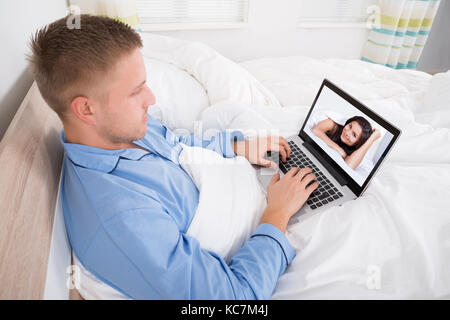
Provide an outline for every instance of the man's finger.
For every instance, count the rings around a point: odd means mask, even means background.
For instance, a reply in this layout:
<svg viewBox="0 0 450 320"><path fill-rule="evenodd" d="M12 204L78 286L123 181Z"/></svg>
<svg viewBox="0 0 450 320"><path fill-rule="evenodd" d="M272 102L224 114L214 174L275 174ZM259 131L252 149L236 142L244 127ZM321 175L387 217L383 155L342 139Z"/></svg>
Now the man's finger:
<svg viewBox="0 0 450 320"><path fill-rule="evenodd" d="M278 167L276 163L267 159L263 158L262 156L258 161L259 166L260 165L268 168L269 167L276 168Z"/></svg>
<svg viewBox="0 0 450 320"><path fill-rule="evenodd" d="M287 140L282 137L279 137L279 144L286 150L287 156L288 157L290 157L291 149L287 141Z"/></svg>
<svg viewBox="0 0 450 320"><path fill-rule="evenodd" d="M269 184L272 184L280 180L280 174L278 170L273 176Z"/></svg>
<svg viewBox="0 0 450 320"><path fill-rule="evenodd" d="M310 174L306 174L301 181L301 184L304 186L309 185L307 184L314 180L316 179L316 176L312 173L308 173Z"/></svg>
<svg viewBox="0 0 450 320"><path fill-rule="evenodd" d="M260 142L259 150L270 151L276 151L280 153L283 162L286 162L287 158L290 156L290 152L291 150L287 142L283 137L277 136L270 136L263 139L261 139Z"/></svg>
<svg viewBox="0 0 450 320"><path fill-rule="evenodd" d="M311 194L314 190L318 188L319 184L316 180L315 182L314 182L305 188L306 192L309 194Z"/></svg>
<svg viewBox="0 0 450 320"><path fill-rule="evenodd" d="M312 171L312 169L308 167L303 167L305 168L300 169L299 173L296 175L300 177L300 180L303 180L304 179L306 175L310 174Z"/></svg>
<svg viewBox="0 0 450 320"><path fill-rule="evenodd" d="M282 162L286 162L287 158L287 154L284 148L282 146L279 150L280 154L281 154Z"/></svg>
<svg viewBox="0 0 450 320"><path fill-rule="evenodd" d="M282 137L269 137L268 140L270 148L270 150L277 151L281 152L279 153L285 152L287 158L288 157L290 156L291 147L290 149L288 142Z"/></svg>
<svg viewBox="0 0 450 320"><path fill-rule="evenodd" d="M300 169L298 167L294 167L290 169L286 174L288 176L292 177L296 175L299 171Z"/></svg>
<svg viewBox="0 0 450 320"><path fill-rule="evenodd" d="M269 151L279 152L282 158L282 161L285 162L286 160L286 151L282 148L281 148L279 144L273 143L271 143L266 146L260 145L259 151L260 150L262 150L266 152Z"/></svg>

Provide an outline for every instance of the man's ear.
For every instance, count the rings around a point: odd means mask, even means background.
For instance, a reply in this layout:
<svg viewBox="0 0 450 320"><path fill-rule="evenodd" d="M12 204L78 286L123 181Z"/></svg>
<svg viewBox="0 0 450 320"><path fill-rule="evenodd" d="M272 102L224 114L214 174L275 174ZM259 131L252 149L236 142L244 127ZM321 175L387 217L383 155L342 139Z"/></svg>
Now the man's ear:
<svg viewBox="0 0 450 320"><path fill-rule="evenodd" d="M88 124L94 124L95 122L93 118L94 114L92 106L89 99L87 97L79 96L72 100L71 104L71 108L74 114L80 119L84 122Z"/></svg>

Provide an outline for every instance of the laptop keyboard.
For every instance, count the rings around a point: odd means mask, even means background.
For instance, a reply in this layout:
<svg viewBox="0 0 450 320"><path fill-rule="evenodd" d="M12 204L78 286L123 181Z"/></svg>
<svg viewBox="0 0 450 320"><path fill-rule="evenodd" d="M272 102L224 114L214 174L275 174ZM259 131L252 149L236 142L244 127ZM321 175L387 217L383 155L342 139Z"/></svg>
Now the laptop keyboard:
<svg viewBox="0 0 450 320"><path fill-rule="evenodd" d="M318 188L311 194L306 203L314 210L338 199L344 196L333 184L309 158L305 153L300 150L296 144L289 140L289 144L291 148L291 152L290 156L284 164L281 160L281 154L279 161L279 166L283 173L287 173L292 167L297 167L299 168L308 167L312 168L313 172L316 176L316 180L319 184Z"/></svg>

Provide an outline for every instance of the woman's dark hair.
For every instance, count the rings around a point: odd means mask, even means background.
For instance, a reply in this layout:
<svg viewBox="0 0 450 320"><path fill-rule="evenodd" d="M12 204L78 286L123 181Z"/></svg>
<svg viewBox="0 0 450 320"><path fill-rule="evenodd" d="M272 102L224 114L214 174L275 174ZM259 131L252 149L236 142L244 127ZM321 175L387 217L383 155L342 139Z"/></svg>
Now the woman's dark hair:
<svg viewBox="0 0 450 320"><path fill-rule="evenodd" d="M355 116L348 119L344 125L337 124L337 129L331 134L327 133L330 139L340 146L346 153L348 156L352 153L365 143L372 133L372 127L370 123L363 117L359 116ZM349 123L354 121L358 122L362 130L362 133L359 139L353 146L349 146L341 141L341 135L344 127Z"/></svg>

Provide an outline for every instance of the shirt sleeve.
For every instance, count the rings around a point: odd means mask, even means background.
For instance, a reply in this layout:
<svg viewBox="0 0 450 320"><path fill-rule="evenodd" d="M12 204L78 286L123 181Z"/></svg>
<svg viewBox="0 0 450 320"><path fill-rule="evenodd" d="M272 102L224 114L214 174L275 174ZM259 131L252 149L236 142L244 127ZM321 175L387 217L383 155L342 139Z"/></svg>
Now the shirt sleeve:
<svg viewBox="0 0 450 320"><path fill-rule="evenodd" d="M180 142L189 146L197 146L212 150L227 158L231 158L237 156L234 152L232 143L235 141L245 140L244 134L238 130L226 130L221 132L217 131L210 139L204 139L203 137L193 134L177 134L164 125L159 121L150 116L147 125L147 131L161 136L173 146L174 145Z"/></svg>
<svg viewBox="0 0 450 320"><path fill-rule="evenodd" d="M235 141L241 141L245 139L243 133L238 130L228 131L218 132L209 139L203 139L203 138L193 134L178 136L177 137L178 142L180 142L190 146L197 146L212 150L222 155L227 158L235 157L236 155L234 152L232 143Z"/></svg>
<svg viewBox="0 0 450 320"><path fill-rule="evenodd" d="M120 288L128 288L127 294L134 299L270 299L277 280L294 257L295 253L284 234L275 226L268 224L260 224L250 238L231 260L228 266L222 258L213 252L203 250L197 240L180 232L174 220L167 213L152 209L135 209L111 220L105 227L110 238L121 253L125 251L133 270L127 270L127 276L123 279L117 275L113 282ZM145 281L145 289L134 290L138 287L142 288ZM120 275L123 271L113 273ZM129 275L136 274L134 278Z"/></svg>

